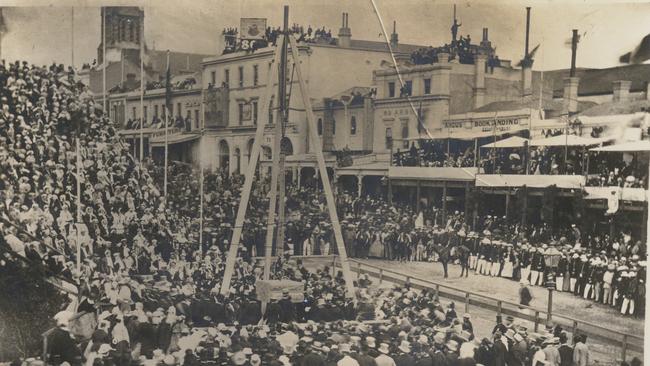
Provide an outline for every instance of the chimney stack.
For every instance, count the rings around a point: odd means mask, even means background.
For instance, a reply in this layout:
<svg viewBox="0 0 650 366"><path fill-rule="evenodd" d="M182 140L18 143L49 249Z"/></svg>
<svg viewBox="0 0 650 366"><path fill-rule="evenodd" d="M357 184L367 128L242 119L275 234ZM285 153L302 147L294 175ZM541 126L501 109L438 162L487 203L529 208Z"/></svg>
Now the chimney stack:
<svg viewBox="0 0 650 366"><path fill-rule="evenodd" d="M629 98L629 94L631 83L631 81L625 80L619 80L612 83L613 87L613 102L626 102Z"/></svg>
<svg viewBox="0 0 650 366"><path fill-rule="evenodd" d="M525 59L528 56L529 52L529 44L530 24L530 13L531 7L526 7L526 25L525 46L525 51L524 55Z"/></svg>
<svg viewBox="0 0 650 366"><path fill-rule="evenodd" d="M488 28L483 28L483 32L482 39L480 45L481 46L486 48L490 48L491 47L491 43L489 40L488 32Z"/></svg>
<svg viewBox="0 0 650 366"><path fill-rule="evenodd" d="M484 53L480 52L475 55L474 72L475 78L474 82L473 95L474 108L479 108L485 104L485 93L486 95L485 78L487 57ZM484 37L485 35L485 28L484 30Z"/></svg>
<svg viewBox="0 0 650 366"><path fill-rule="evenodd" d="M338 45L341 47L349 48L351 43L351 29L349 28L349 24L348 13L342 13L342 26L339 30L338 37Z"/></svg>
<svg viewBox="0 0 650 366"><path fill-rule="evenodd" d="M393 26L393 31L390 38L390 44L392 49L395 50L398 46L398 35L396 31L396 21L394 21Z"/></svg>
<svg viewBox="0 0 650 366"><path fill-rule="evenodd" d="M524 57L522 61L521 78L521 94L522 100L530 99L532 95L532 62L529 62L528 58L529 54L529 45L530 23L530 7L526 7L526 25L525 46L525 50Z"/></svg>
<svg viewBox="0 0 650 366"><path fill-rule="evenodd" d="M570 77L575 77L576 71L576 57L577 53L578 35L578 30L573 28L572 33L572 39L571 43L572 51L571 62Z"/></svg>
<svg viewBox="0 0 650 366"><path fill-rule="evenodd" d="M563 114L570 116L578 111L578 94L579 78L575 77L564 78L563 106Z"/></svg>

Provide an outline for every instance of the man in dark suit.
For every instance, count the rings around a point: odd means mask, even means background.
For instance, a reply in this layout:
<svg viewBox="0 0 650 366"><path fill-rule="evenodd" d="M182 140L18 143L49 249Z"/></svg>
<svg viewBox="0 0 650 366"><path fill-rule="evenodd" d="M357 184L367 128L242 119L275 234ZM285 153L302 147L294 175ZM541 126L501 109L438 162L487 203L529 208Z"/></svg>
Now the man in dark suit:
<svg viewBox="0 0 650 366"><path fill-rule="evenodd" d="M48 336L48 347L47 351L48 357L48 364L52 364L57 365L64 362L68 362L70 364L79 364L80 362L81 353L67 326L70 316L73 315L66 312L60 312L55 317L57 325Z"/></svg>
<svg viewBox="0 0 650 366"><path fill-rule="evenodd" d="M325 361L323 357L312 347L318 346L314 345L310 345L306 347L305 354L301 358L298 365L301 366L325 366Z"/></svg>
<svg viewBox="0 0 650 366"><path fill-rule="evenodd" d="M280 319L280 307L276 299L271 299L268 304L267 307L265 317L267 321L268 324L271 325L276 324Z"/></svg>
<svg viewBox="0 0 650 366"><path fill-rule="evenodd" d="M285 323L291 323L295 318L295 310L294 305L290 298L288 289L283 289L282 293L282 297L278 303L280 310L279 314L279 318L280 322Z"/></svg>
<svg viewBox="0 0 650 366"><path fill-rule="evenodd" d="M245 301L242 305L240 313L240 323L246 325L252 324L256 324L260 319L261 306L260 302L253 298L249 298L249 299Z"/></svg>
<svg viewBox="0 0 650 366"><path fill-rule="evenodd" d="M403 340L398 348L399 354L394 358L396 366L415 366L416 363L414 358L411 354L411 349L410 344L407 340Z"/></svg>
<svg viewBox="0 0 650 366"><path fill-rule="evenodd" d="M558 349L560 356L560 366L569 366L573 365L573 348L567 344L568 340L566 333L561 333L559 337L560 345Z"/></svg>
<svg viewBox="0 0 650 366"><path fill-rule="evenodd" d="M369 348L366 342L364 341L361 345L361 352L357 353L354 357L356 359L360 366L377 366L377 364L374 358L368 355Z"/></svg>
<svg viewBox="0 0 650 366"><path fill-rule="evenodd" d="M494 355L494 366L506 366L506 355L508 351L505 345L502 340L502 332L498 331L494 333L493 339L494 343L493 347Z"/></svg>

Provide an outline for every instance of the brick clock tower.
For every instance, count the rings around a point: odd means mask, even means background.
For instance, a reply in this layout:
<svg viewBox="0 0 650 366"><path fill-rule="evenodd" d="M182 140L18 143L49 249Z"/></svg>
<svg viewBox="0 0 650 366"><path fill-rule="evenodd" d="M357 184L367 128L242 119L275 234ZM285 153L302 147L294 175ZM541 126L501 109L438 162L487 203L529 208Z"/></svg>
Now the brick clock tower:
<svg viewBox="0 0 650 366"><path fill-rule="evenodd" d="M119 62L125 54L132 54L139 60L140 41L142 37L144 17L144 11L137 7L101 7L101 37L97 52L98 58L98 63L102 64L104 59L102 42L105 34L106 46L106 58L108 62Z"/></svg>

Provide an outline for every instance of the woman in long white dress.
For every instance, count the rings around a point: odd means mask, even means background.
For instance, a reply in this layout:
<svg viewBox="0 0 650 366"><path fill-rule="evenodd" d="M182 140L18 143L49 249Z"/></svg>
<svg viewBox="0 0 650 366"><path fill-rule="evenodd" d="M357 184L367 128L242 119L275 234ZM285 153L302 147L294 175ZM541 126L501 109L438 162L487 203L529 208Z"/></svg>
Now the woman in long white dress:
<svg viewBox="0 0 650 366"><path fill-rule="evenodd" d="M513 274L513 267L514 261L512 248L512 244L506 244L506 248L507 246L506 252L504 256L504 263L503 268L501 273L501 277L508 278L512 278Z"/></svg>
<svg viewBox="0 0 650 366"><path fill-rule="evenodd" d="M375 231L373 235L373 240L370 246L368 256L371 257L379 258L383 257L384 251L384 246L382 240L381 235L379 231Z"/></svg>

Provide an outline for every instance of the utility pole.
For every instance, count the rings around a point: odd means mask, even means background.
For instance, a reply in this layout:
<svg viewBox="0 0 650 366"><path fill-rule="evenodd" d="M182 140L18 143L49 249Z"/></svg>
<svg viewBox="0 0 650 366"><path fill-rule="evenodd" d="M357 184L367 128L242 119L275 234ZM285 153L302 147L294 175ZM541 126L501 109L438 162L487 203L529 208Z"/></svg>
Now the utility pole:
<svg viewBox="0 0 650 366"><path fill-rule="evenodd" d="M276 207L278 200L278 192L284 189L284 182L280 185L278 180L283 174L280 161L281 154L282 125L284 121L284 99L286 96L286 74L288 35L288 6L284 6L284 20L283 29L280 46L280 62L278 66L278 104L279 108L276 114L279 117L275 118L275 129L273 151L273 160L270 192L269 211L267 219L267 229L265 241L265 259L263 277L264 280L269 280L273 245L274 230L277 226L276 247L277 254L280 252L280 246L284 244L280 242L280 226L279 219L276 226ZM281 193L280 202L284 200L284 194ZM281 202L281 212L284 207Z"/></svg>
<svg viewBox="0 0 650 366"><path fill-rule="evenodd" d="M75 59L74 58L74 46L75 48L74 41L74 7L75 6L71 7L71 65L73 68L74 70L74 63Z"/></svg>
<svg viewBox="0 0 650 366"><path fill-rule="evenodd" d="M284 139L286 122L288 122L288 105L286 89L287 87L287 59L288 41L285 41L282 46L280 63L278 87L279 87L278 96L279 118L276 123L276 138L279 138L279 162L278 169L279 173L278 178L278 189L279 193L278 200L278 222L276 240L276 252L278 256L283 254L285 235L285 185L285 154L282 148L282 140ZM285 38L288 38L288 24L289 6L284 6L284 28ZM278 129L280 132L279 136L277 133Z"/></svg>

